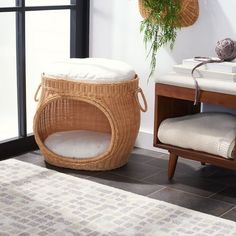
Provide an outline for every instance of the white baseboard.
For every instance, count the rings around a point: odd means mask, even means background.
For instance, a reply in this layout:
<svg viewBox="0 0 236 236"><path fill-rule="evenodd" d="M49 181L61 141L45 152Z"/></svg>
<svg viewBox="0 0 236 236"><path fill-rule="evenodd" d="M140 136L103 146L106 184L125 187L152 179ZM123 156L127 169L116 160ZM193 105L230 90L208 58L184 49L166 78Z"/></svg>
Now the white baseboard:
<svg viewBox="0 0 236 236"><path fill-rule="evenodd" d="M135 147L141 148L154 151L163 153L167 153L167 151L166 150L154 147L153 146L153 133L148 131L141 131L143 130L139 131L139 133L135 143Z"/></svg>

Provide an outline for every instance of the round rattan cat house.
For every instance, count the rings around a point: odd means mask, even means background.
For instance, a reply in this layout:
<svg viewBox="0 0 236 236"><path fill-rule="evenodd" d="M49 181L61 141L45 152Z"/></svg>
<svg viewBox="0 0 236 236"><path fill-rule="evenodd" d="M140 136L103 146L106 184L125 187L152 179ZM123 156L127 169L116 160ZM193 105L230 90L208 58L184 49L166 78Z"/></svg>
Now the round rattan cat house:
<svg viewBox="0 0 236 236"><path fill-rule="evenodd" d="M140 124L140 109L146 112L146 103L144 95L138 85L139 80L134 72L131 79L119 81L115 80L94 81L88 80L78 80L71 76L61 74L54 76L45 73L42 75L41 90L41 94L37 110L34 119L34 133L36 141L44 157L46 162L56 166L74 169L89 170L108 170L120 167L127 163L129 154L133 148L138 132ZM58 137L65 136L63 142L58 142L52 146L48 145L48 140L53 136ZM89 155L90 149L94 148L90 144L91 139L86 139L92 133L96 148L101 150ZM105 134L106 145L101 149L100 141L104 139ZM72 146L63 146L64 142L68 142L73 139ZM93 70L94 66L94 60L88 59L90 63L90 69ZM144 100L144 108L140 105L139 100L141 96ZM58 147L63 149L63 151L58 151ZM78 59L75 61L81 60L86 61L86 59ZM81 135L78 140L77 134ZM79 63L76 67L80 68ZM84 78L84 70L82 73ZM105 60L102 60L103 65ZM97 59L95 61L97 66ZM67 136L68 134L73 136Z"/></svg>

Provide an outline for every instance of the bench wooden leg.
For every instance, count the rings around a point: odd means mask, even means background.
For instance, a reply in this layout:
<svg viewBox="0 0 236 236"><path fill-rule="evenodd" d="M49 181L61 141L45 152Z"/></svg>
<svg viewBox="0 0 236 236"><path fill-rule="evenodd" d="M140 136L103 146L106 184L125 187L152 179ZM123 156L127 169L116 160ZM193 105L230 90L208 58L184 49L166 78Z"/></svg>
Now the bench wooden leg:
<svg viewBox="0 0 236 236"><path fill-rule="evenodd" d="M178 158L178 156L176 154L172 153L170 153L169 156L168 171L168 177L170 181L173 177L175 172L175 171Z"/></svg>

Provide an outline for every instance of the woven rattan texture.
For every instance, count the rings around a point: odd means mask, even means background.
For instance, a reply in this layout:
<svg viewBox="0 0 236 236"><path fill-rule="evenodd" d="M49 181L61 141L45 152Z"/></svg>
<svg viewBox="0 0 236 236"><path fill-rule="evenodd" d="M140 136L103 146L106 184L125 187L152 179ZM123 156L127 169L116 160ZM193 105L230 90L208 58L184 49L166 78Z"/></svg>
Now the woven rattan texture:
<svg viewBox="0 0 236 236"><path fill-rule="evenodd" d="M108 170L117 168L127 163L129 154L132 149L137 136L140 124L140 109L135 97L135 93L138 89L138 79L136 78L126 82L118 83L114 83L98 84L66 80L54 79L42 76L42 89L37 111L34 118L34 132L36 141L47 162L56 166L75 169L94 170ZM111 133L111 143L109 149L101 155L96 157L87 159L69 158L58 155L49 150L44 144L44 140L52 133L62 131L67 131L69 130L88 130Z"/></svg>
<svg viewBox="0 0 236 236"><path fill-rule="evenodd" d="M181 8L178 14L178 21L179 27L185 27L190 26L195 23L199 15L199 5L198 0L180 0L181 4ZM150 13L150 9L145 8L144 5L144 0L139 0L139 9L140 13L143 18L147 18L148 17Z"/></svg>

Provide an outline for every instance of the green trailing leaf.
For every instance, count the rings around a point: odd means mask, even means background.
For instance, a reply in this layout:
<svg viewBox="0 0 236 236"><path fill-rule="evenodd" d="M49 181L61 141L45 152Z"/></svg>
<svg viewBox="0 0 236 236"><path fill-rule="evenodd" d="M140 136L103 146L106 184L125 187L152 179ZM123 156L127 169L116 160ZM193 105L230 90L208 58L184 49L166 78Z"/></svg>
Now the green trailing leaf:
<svg viewBox="0 0 236 236"><path fill-rule="evenodd" d="M148 79L152 76L155 70L156 66L156 59L158 50L163 46L168 45L173 49L174 43L176 38L178 26L179 25L178 20L177 14L180 9L180 0L143 0L144 6L150 10L150 13L148 17L142 21L140 26L140 30L143 34L143 39L146 49L150 47L147 54L147 57L150 57L150 73Z"/></svg>

